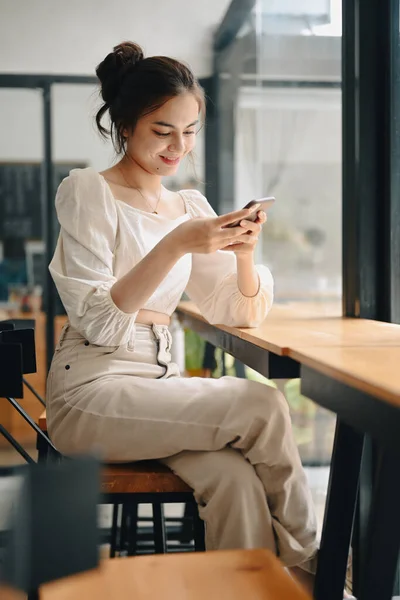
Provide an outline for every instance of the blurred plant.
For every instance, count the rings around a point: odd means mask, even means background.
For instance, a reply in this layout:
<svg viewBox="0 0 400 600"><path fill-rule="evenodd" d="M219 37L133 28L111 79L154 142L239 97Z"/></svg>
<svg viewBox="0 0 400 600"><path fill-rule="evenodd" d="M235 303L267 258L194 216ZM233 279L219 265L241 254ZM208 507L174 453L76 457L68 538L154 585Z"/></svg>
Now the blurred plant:
<svg viewBox="0 0 400 600"><path fill-rule="evenodd" d="M305 416L314 417L317 409L315 404L309 399L301 394L300 387L301 382L300 378L296 378L287 381L284 387L285 396L288 402L290 407L293 411L301 413Z"/></svg>
<svg viewBox="0 0 400 600"><path fill-rule="evenodd" d="M187 371L194 371L202 368L203 364L205 345L206 341L193 331L189 329L184 329L185 337L185 365Z"/></svg>

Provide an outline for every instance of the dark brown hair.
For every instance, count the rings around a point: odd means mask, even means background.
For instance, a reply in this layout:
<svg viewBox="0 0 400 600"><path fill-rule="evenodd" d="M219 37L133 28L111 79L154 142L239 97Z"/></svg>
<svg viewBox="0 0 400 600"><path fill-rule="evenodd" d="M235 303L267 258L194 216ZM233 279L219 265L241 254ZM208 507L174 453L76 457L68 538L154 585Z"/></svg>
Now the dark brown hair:
<svg viewBox="0 0 400 600"><path fill-rule="evenodd" d="M115 47L96 68L96 74L100 82L101 88L100 92L104 103L96 114L96 123L100 134L104 137L110 136L116 152L120 154L124 152L126 143L124 129L132 132L139 118L156 110L171 98L186 92L192 93L198 100L200 112L205 113L205 103L203 90L188 66L172 58L161 56L157 56L145 58L140 46L131 42L123 42ZM101 121L108 110L111 126L109 130L102 125Z"/></svg>

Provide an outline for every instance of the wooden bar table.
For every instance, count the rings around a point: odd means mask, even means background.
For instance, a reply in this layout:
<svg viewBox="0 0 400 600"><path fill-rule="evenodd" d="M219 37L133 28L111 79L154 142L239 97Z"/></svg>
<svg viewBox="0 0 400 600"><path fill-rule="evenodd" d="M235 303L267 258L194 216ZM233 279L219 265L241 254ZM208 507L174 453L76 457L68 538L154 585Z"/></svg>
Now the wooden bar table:
<svg viewBox="0 0 400 600"><path fill-rule="evenodd" d="M257 328L240 328L209 324L193 302L181 302L176 310L184 327L191 328L212 344L223 349L267 377L276 378L287 377L278 373L284 369L281 364L292 365L287 369L299 374L299 363L291 357L290 351L292 347L373 346L400 346L400 326L371 320L341 317L341 306L336 303L297 303L277 305L272 308L266 320ZM277 360L272 357L284 357L287 362Z"/></svg>
<svg viewBox="0 0 400 600"><path fill-rule="evenodd" d="M370 509L368 542L362 569L359 600L387 600L391 598L400 537L400 482L396 478L400 440L400 325L362 319L343 318L339 304L325 303L298 303L275 305L261 327L251 329L209 325L192 302L182 302L176 309L183 325L196 331L212 344L221 348L268 378L288 378L301 376L303 394L337 415L337 420L316 584L315 596L316 600L341 600L358 490L359 477L365 436L371 436L379 446L378 476Z"/></svg>
<svg viewBox="0 0 400 600"><path fill-rule="evenodd" d="M398 563L400 544L400 486L399 473L400 451L400 346L385 346L341 347L298 347L290 350L290 355L301 364L301 392L337 415L334 455L330 476L330 491L327 501L320 554L322 566L317 575L316 591L323 597L327 579L335 568L340 571L343 567L336 551L338 543L338 531L351 527L357 492L351 484L360 468L361 454L365 434L371 437L377 449L375 477L371 493L372 498L361 556L358 596L359 600L388 600L392 598ZM343 525L343 519L351 522Z"/></svg>
<svg viewBox="0 0 400 600"><path fill-rule="evenodd" d="M312 600L291 578L269 550L255 549L257 550L234 550L199 553L180 553L163 555L113 559L103 562L98 569L44 585L40 592L40 600L194 600Z"/></svg>

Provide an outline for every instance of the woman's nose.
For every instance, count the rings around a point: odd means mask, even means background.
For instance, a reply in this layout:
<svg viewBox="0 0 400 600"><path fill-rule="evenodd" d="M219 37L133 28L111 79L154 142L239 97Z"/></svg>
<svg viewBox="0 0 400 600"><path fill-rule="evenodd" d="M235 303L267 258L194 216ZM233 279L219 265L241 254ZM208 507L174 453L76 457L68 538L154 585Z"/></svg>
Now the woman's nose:
<svg viewBox="0 0 400 600"><path fill-rule="evenodd" d="M179 152L183 152L185 148L185 145L184 140L182 136L176 136L168 148L172 151Z"/></svg>

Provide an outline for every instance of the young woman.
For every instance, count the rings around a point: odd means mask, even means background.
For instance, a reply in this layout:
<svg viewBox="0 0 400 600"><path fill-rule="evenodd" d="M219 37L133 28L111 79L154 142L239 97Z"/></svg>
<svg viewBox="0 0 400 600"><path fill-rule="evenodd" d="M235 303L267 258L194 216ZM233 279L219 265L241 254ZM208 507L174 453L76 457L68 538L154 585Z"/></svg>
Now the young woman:
<svg viewBox="0 0 400 600"><path fill-rule="evenodd" d="M144 57L140 47L128 42L116 46L96 68L104 102L95 119L101 133L108 134L101 121L109 113L111 138L121 160L100 174L91 168L73 170L57 189L56 206L61 229L55 254L49 267L69 318L58 343L49 375L47 398L49 433L62 453L100 451L106 461L161 460L193 488L205 526L207 549L266 547L274 551L304 584L311 588L317 550L315 510L293 437L287 403L279 391L255 382L229 377L217 379L182 378L171 358L170 317L185 290L209 322L250 328L259 325L267 315L273 300L273 280L267 267L254 265L254 249L266 215L259 211L256 223L245 220L250 211L242 210L218 217L201 194L193 190L174 193L162 186L161 177L174 174L183 158L193 150L199 120L204 110L204 95L188 66L167 57ZM241 218L239 227L226 227Z"/></svg>

